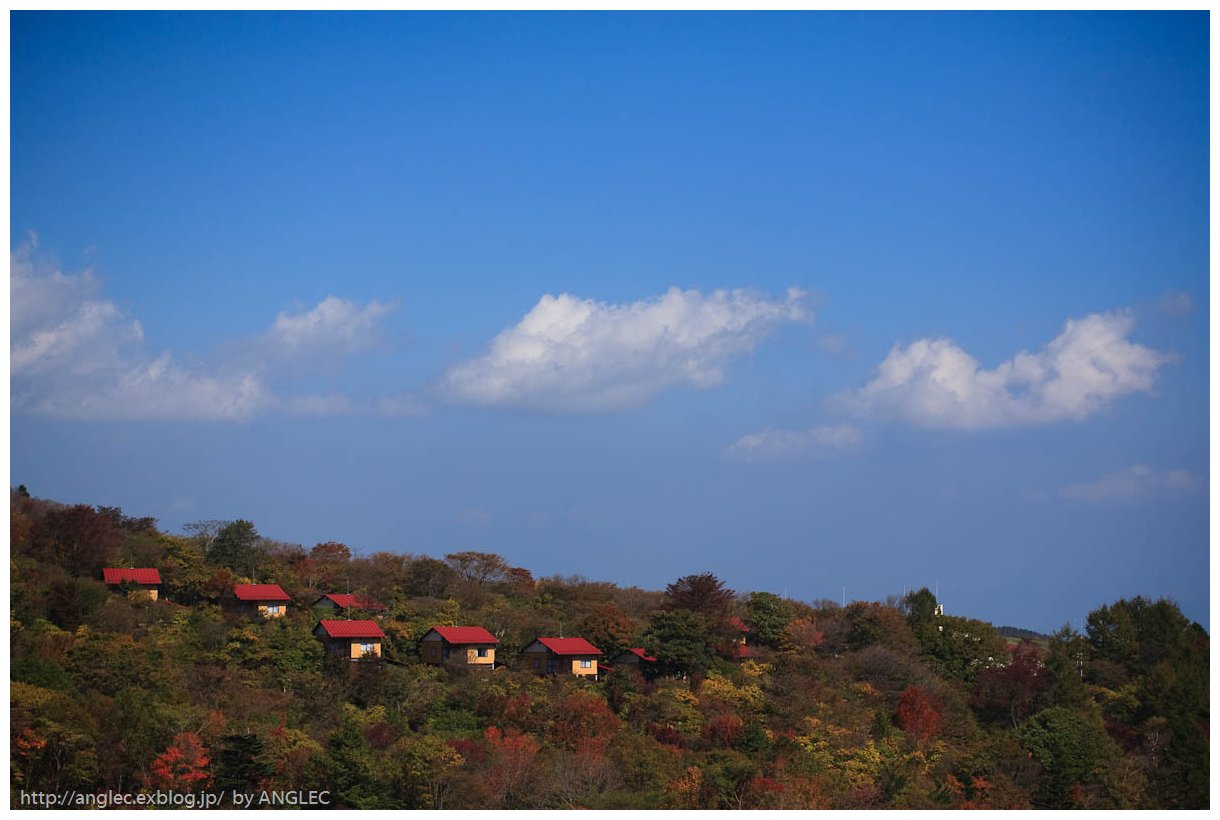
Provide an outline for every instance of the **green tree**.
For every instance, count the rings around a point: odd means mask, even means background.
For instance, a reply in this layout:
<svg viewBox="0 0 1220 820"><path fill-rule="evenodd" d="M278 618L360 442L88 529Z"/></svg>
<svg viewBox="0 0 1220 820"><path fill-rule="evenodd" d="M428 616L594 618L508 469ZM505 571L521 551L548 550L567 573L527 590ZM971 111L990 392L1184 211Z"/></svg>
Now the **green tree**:
<svg viewBox="0 0 1220 820"><path fill-rule="evenodd" d="M713 647L718 641L719 635L707 617L697 612L685 609L655 612L643 641L647 650L654 653L658 660L654 670L650 664L648 670L659 675L703 673L718 661Z"/></svg>
<svg viewBox="0 0 1220 820"><path fill-rule="evenodd" d="M1071 808L1074 804L1074 787L1097 782L1101 773L1099 767L1116 755L1117 751L1107 735L1100 714L1095 708L1075 709L1052 707L1033 715L1020 733L1022 743L1042 768L1034 803L1038 808Z"/></svg>
<svg viewBox="0 0 1220 820"><path fill-rule="evenodd" d="M750 597L745 609L743 620L750 630L750 642L773 648L778 647L783 640L786 628L795 615L792 605L772 592L750 592Z"/></svg>
<svg viewBox="0 0 1220 820"><path fill-rule="evenodd" d="M208 548L207 561L212 564L227 567L240 575L253 576L258 544L260 537L252 522L245 520L237 520L226 525L218 532Z"/></svg>
<svg viewBox="0 0 1220 820"><path fill-rule="evenodd" d="M217 759L214 781L214 789L230 795L233 791L250 792L263 788L265 784L275 773L275 769L266 758L264 742L257 734L231 734L221 737L221 750Z"/></svg>

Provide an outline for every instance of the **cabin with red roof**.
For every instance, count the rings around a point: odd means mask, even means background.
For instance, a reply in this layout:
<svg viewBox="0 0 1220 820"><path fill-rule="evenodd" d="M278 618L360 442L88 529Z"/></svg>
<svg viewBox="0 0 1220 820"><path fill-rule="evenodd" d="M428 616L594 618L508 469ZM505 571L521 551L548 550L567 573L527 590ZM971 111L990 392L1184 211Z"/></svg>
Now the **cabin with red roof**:
<svg viewBox="0 0 1220 820"><path fill-rule="evenodd" d="M257 611L263 618L274 618L283 617L287 612L287 605L291 599L278 584L239 584L234 586L234 593L237 599L239 609L245 611Z"/></svg>
<svg viewBox="0 0 1220 820"><path fill-rule="evenodd" d="M342 655L352 660L359 660L373 656L380 658L382 654L382 642L386 638L379 626L373 620L334 620L322 619L312 632L322 642L327 652Z"/></svg>
<svg viewBox="0 0 1220 820"><path fill-rule="evenodd" d="M487 630L480 626L435 626L423 635L420 641L420 653L422 661L430 664L494 670L495 666L495 651L498 640Z"/></svg>
<svg viewBox="0 0 1220 820"><path fill-rule="evenodd" d="M747 646L747 635L751 630L738 616L731 616L726 623L739 635L735 641L721 648L721 654L731 660L742 662L758 657L757 652L751 647Z"/></svg>
<svg viewBox="0 0 1220 820"><path fill-rule="evenodd" d="M344 611L354 609L377 613L385 612L386 607L372 597L359 594L332 593L323 595L313 603L313 607L319 607L336 611Z"/></svg>
<svg viewBox="0 0 1220 820"><path fill-rule="evenodd" d="M611 664L616 668L623 666L640 670L649 665L656 663L657 658L648 655L642 647L629 648L612 659ZM601 668L606 669L610 668L603 664Z"/></svg>
<svg viewBox="0 0 1220 820"><path fill-rule="evenodd" d="M598 659L603 653L583 638L570 638L540 637L524 649L522 653L526 664L526 668L539 674L569 674L581 677L591 677L596 681L598 673Z"/></svg>
<svg viewBox="0 0 1220 820"><path fill-rule="evenodd" d="M152 568L103 568L103 581L109 586L127 590L130 594L154 601L158 599L161 580L158 569Z"/></svg>

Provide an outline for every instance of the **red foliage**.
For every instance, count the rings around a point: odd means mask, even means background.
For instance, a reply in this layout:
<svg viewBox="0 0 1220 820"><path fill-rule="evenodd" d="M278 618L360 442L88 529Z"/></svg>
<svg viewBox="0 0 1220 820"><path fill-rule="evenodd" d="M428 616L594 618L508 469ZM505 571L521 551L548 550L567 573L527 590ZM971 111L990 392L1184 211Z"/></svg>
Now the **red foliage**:
<svg viewBox="0 0 1220 820"><path fill-rule="evenodd" d="M530 720L533 704L533 700L530 694L525 691L504 700L500 712L505 722L522 729L527 728Z"/></svg>
<svg viewBox="0 0 1220 820"><path fill-rule="evenodd" d="M793 619L785 628L781 640L782 647L797 650L806 650L815 649L825 643L825 634L816 628L811 620L804 618Z"/></svg>
<svg viewBox="0 0 1220 820"><path fill-rule="evenodd" d="M485 731L485 737L491 747L494 751L517 755L522 755L532 757L542 748L537 740L529 736L514 732L506 733L494 726L489 726Z"/></svg>
<svg viewBox="0 0 1220 820"><path fill-rule="evenodd" d="M185 732L176 736L170 746L155 759L151 766L152 784L157 787L178 791L184 791L206 786L210 778L208 767L210 760L209 754L200 737L195 732Z"/></svg>
<svg viewBox="0 0 1220 820"><path fill-rule="evenodd" d="M573 749L602 748L619 729L620 721L602 698L580 692L572 692L561 699L555 709L555 719L546 729L546 738L557 745Z"/></svg>
<svg viewBox="0 0 1220 820"><path fill-rule="evenodd" d="M399 738L399 733L390 723L380 722L364 728L363 735L373 749L380 751L390 747Z"/></svg>
<svg viewBox="0 0 1220 820"><path fill-rule="evenodd" d="M481 763L487 759L487 750L483 744L475 740L459 739L452 739L447 741L448 745L460 755L465 760L470 763Z"/></svg>
<svg viewBox="0 0 1220 820"><path fill-rule="evenodd" d="M743 722L737 715L726 713L717 716L706 723L703 729L703 738L711 742L726 747L732 746L736 741L744 726Z"/></svg>
<svg viewBox="0 0 1220 820"><path fill-rule="evenodd" d="M666 745L677 748L681 748L683 744L680 731L676 727L660 724L652 724L649 728L649 733L659 742Z"/></svg>
<svg viewBox="0 0 1220 820"><path fill-rule="evenodd" d="M347 546L341 543L331 541L317 544L310 550L309 557L323 563L345 563L351 559L351 551Z"/></svg>
<svg viewBox="0 0 1220 820"><path fill-rule="evenodd" d="M941 721L939 705L931 696L915 685L910 685L901 694L896 713L896 720L899 727L918 742L922 743L939 733Z"/></svg>

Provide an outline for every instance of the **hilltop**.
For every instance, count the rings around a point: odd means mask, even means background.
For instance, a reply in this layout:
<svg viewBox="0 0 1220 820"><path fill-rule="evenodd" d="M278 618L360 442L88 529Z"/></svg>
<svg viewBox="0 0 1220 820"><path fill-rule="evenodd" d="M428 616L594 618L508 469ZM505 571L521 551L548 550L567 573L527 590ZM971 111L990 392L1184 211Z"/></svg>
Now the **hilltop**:
<svg viewBox="0 0 1220 820"><path fill-rule="evenodd" d="M466 551L437 556L381 552L363 558L334 541L307 548L262 538L251 521L199 521L177 536L115 508L59 504L11 493L11 782L14 807L22 792L326 790L330 805L357 808L1202 808L1208 806L1208 636L1168 601L1122 600L1091 613L1084 635L1069 629L1012 644L991 624L943 611L926 588L893 602L806 603L763 592L734 591L698 566L660 592L573 577L540 578L493 553ZM323 634L357 648L337 653L314 632L322 618L332 623ZM421 638L430 633L454 653L421 652ZM551 663L527 664L524 649Z"/></svg>

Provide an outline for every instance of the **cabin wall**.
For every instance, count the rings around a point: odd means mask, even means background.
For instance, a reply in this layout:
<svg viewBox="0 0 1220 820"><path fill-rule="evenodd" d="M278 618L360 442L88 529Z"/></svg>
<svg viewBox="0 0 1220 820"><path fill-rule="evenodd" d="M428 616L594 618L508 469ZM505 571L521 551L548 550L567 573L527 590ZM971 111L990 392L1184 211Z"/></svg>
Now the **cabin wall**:
<svg viewBox="0 0 1220 820"><path fill-rule="evenodd" d="M355 660L361 659L364 655L364 651L360 647L365 643L370 643L372 652L378 657L382 655L381 648L381 640L355 639L350 639L349 657Z"/></svg>
<svg viewBox="0 0 1220 820"><path fill-rule="evenodd" d="M257 609L260 615L265 618L278 618L286 615L287 609L287 603L278 603L274 604L262 603L257 603ZM278 608L278 612L274 612L269 609L274 606Z"/></svg>

